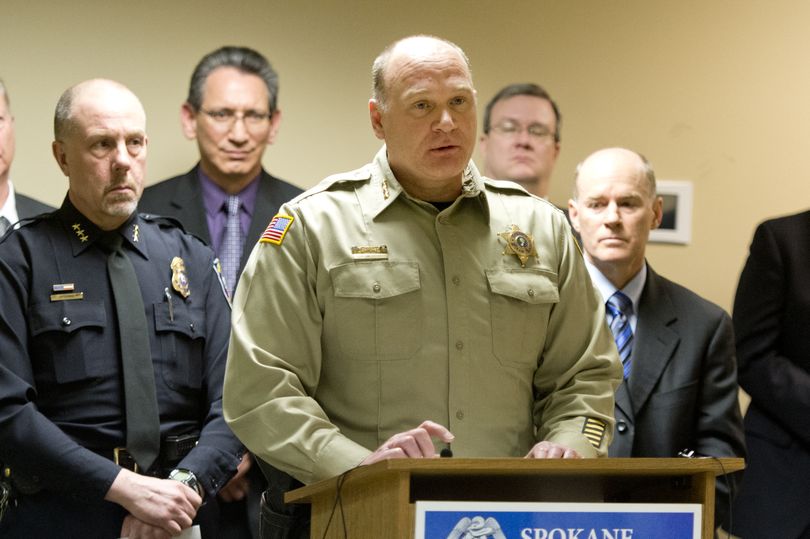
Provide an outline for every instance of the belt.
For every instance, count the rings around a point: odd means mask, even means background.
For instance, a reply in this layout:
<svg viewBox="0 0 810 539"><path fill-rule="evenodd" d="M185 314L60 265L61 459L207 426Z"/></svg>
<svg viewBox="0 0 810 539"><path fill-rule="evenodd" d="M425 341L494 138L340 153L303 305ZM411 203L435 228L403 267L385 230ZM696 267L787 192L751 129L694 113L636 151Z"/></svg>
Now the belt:
<svg viewBox="0 0 810 539"><path fill-rule="evenodd" d="M166 471L174 468L196 445L199 439L199 434L189 434L177 436L169 436L162 440L160 454L157 460L150 470L146 471L142 470L135 460L131 453L124 447L117 447L113 449L112 456L112 460L118 465L133 472L146 475L164 475Z"/></svg>

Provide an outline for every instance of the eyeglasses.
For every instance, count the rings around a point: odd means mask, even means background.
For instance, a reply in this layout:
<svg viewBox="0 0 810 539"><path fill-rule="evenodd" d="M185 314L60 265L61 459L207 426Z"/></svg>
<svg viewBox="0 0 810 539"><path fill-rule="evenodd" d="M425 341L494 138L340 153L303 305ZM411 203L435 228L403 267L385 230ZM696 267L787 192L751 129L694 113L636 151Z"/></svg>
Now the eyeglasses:
<svg viewBox="0 0 810 539"><path fill-rule="evenodd" d="M201 109L199 110L209 117L217 127L224 129L228 129L232 128L236 121L240 118L248 129L256 129L264 127L267 121L272 117L272 113L265 113L253 110L249 110L242 112L229 109L219 109L211 110Z"/></svg>
<svg viewBox="0 0 810 539"><path fill-rule="evenodd" d="M555 137L555 133L548 129L548 127L542 124L534 123L524 127L519 123L511 121L505 121L491 127L492 130L506 137L511 138L524 131L524 130L532 137L539 140L548 137Z"/></svg>

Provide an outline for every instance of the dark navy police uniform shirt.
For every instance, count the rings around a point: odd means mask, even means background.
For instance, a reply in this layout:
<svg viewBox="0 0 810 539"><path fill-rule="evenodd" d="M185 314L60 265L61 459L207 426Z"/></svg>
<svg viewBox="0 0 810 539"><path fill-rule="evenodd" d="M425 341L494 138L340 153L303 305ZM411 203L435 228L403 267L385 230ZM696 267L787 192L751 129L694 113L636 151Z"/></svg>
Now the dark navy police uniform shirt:
<svg viewBox="0 0 810 539"><path fill-rule="evenodd" d="M110 458L114 447L126 445L123 385L116 313L106 265L107 256L96 242L102 232L66 200L58 211L29 220L0 244L0 461L43 490L74 500L102 500L120 469ZM230 312L210 249L166 218L135 214L118 230L124 236L124 246L138 277L149 328L162 437L200 432L199 444L176 466L194 471L209 498L235 473L243 448L223 420L221 403L223 378L230 327ZM172 261L176 256L183 260L189 293L185 298L172 283Z"/></svg>

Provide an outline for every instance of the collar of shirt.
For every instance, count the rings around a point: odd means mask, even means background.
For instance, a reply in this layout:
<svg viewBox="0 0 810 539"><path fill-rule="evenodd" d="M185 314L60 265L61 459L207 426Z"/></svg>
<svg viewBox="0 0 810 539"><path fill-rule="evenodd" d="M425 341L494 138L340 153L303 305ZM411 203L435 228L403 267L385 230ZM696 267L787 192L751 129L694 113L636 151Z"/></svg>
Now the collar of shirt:
<svg viewBox="0 0 810 539"><path fill-rule="evenodd" d="M16 207L16 200L14 187L12 181L8 180L8 196L4 204L0 210L0 216L5 217L11 225L20 220L18 214Z"/></svg>
<svg viewBox="0 0 810 539"><path fill-rule="evenodd" d="M97 241L103 233L95 224L84 216L70 201L68 196L66 196L61 207L56 213L65 228L70 239L74 257L78 256ZM137 212L133 212L126 221L117 229L127 243L137 252L141 254L144 258L149 259L147 245L143 229L143 222Z"/></svg>
<svg viewBox="0 0 810 539"><path fill-rule="evenodd" d="M201 184L208 228L214 250L219 253L224 233L227 216L223 209L229 195L198 167L198 174ZM240 224L243 236L247 238L258 195L259 181L262 171L241 191L237 194L240 199Z"/></svg>
<svg viewBox="0 0 810 539"><path fill-rule="evenodd" d="M406 193L396 178L387 159L387 148L385 144L377 153L371 167L372 200L367 201L370 205L374 219L399 197L403 196L415 200ZM470 161L464 171L461 180L461 194L446 211L453 212L452 208L460 198L481 198L486 199L484 184L482 177L474 163ZM485 213L485 217L489 219L487 203L482 203ZM428 205L428 201L423 201Z"/></svg>
<svg viewBox="0 0 810 539"><path fill-rule="evenodd" d="M646 282L647 270L646 261L644 261L641 269L627 284L621 291L632 301L633 307L633 311L630 319L631 327L635 333L638 320L638 306L643 289ZM588 271L595 286L602 296L603 302L606 302L618 289L599 271L597 267L585 259L585 263Z"/></svg>

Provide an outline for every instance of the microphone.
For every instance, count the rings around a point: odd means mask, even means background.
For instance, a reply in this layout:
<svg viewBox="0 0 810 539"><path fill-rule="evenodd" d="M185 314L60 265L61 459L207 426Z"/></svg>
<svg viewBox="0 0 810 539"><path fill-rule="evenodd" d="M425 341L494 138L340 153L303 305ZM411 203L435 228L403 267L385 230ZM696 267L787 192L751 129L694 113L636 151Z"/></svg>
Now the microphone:
<svg viewBox="0 0 810 539"><path fill-rule="evenodd" d="M444 458L448 458L453 457L453 453L449 444L446 445L448 446L440 450L440 457Z"/></svg>

